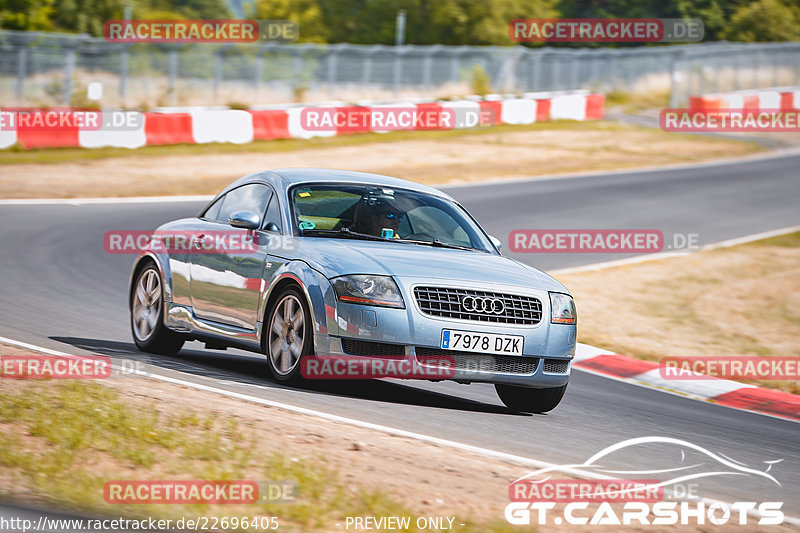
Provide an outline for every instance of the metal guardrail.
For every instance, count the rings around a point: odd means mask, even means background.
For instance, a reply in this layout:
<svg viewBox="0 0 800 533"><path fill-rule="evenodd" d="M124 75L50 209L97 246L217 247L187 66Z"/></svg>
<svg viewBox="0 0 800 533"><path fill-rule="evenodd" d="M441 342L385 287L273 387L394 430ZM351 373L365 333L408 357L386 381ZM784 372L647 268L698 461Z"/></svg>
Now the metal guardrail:
<svg viewBox="0 0 800 533"><path fill-rule="evenodd" d="M741 44L720 42L682 45L570 49L545 47L401 46L334 44L117 44L89 36L0 30L0 103L7 105L58 105L84 103L87 85L93 81L103 84L103 105L145 108L168 105L254 105L305 100L347 100L416 97L441 97L475 93L475 75L487 74L491 92L515 92L577 90L669 93L671 107L685 105L690 94L800 84L800 43Z"/></svg>

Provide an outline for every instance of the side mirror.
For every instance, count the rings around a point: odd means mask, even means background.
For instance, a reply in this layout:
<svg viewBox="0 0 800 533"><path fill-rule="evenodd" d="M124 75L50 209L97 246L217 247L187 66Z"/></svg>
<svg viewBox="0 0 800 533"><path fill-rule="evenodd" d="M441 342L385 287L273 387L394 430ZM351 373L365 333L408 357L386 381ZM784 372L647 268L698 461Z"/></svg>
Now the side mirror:
<svg viewBox="0 0 800 533"><path fill-rule="evenodd" d="M266 224L265 230L271 232L278 233L280 232L280 228L278 226L275 222L270 222Z"/></svg>
<svg viewBox="0 0 800 533"><path fill-rule="evenodd" d="M229 217L228 221L231 226L238 228L249 229L254 230L258 228L260 224L260 217L255 213L250 211L242 210L233 212Z"/></svg>
<svg viewBox="0 0 800 533"><path fill-rule="evenodd" d="M497 238L489 234L489 238L492 243L497 249L499 251L501 250L502 246L502 242Z"/></svg>

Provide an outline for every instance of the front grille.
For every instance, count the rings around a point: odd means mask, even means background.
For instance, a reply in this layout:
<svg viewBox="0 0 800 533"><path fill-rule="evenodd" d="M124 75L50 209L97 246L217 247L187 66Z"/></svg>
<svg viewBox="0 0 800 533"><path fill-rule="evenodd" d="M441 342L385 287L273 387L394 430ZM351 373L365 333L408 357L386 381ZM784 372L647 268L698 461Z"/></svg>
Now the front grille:
<svg viewBox="0 0 800 533"><path fill-rule="evenodd" d="M350 339L341 338L343 352L351 355L381 357L393 357L405 355L405 346L403 345Z"/></svg>
<svg viewBox="0 0 800 533"><path fill-rule="evenodd" d="M422 313L432 316L493 323L501 323L527 325L535 325L541 321L542 313L542 305L540 300L534 297L464 289L437 287L415 287L414 292L416 300ZM462 306L462 299L468 296L483 298L492 298L502 300L504 309L501 314L467 311Z"/></svg>
<svg viewBox="0 0 800 533"><path fill-rule="evenodd" d="M453 359L456 370L466 370L484 372L518 374L531 374L535 372L539 361L537 357L511 356L473 353L422 347L416 347L416 354L420 357L444 357ZM425 364L424 359L420 362Z"/></svg>
<svg viewBox="0 0 800 533"><path fill-rule="evenodd" d="M558 374L566 374L569 369L569 360L551 359L544 359L543 372L547 373Z"/></svg>

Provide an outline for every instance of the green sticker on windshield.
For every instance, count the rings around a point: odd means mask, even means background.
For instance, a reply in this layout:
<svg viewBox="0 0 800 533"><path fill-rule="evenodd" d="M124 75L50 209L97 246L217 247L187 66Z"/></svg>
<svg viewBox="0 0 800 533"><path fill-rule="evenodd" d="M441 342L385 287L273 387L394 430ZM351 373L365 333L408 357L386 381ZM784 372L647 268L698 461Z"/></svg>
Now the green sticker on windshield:
<svg viewBox="0 0 800 533"><path fill-rule="evenodd" d="M302 230L310 230L315 228L315 223L312 221L307 220L305 221L301 221L298 225L299 229Z"/></svg>

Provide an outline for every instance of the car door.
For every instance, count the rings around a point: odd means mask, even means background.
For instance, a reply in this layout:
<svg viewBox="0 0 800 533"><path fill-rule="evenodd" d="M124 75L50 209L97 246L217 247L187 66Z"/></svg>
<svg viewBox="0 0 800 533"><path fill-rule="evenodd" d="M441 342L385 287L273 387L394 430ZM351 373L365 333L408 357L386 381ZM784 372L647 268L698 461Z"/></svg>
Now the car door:
<svg viewBox="0 0 800 533"><path fill-rule="evenodd" d="M247 184L228 192L209 209L202 221L192 260L190 271L191 300L195 316L201 319L252 330L258 321L259 296L262 289L262 278L269 249L269 234L263 231L234 228L228 222L229 216L236 211L251 211L257 214L263 225L267 205L274 194L269 186L261 184Z"/></svg>

